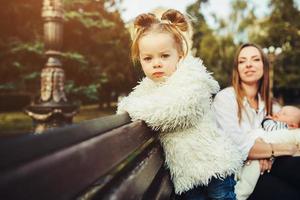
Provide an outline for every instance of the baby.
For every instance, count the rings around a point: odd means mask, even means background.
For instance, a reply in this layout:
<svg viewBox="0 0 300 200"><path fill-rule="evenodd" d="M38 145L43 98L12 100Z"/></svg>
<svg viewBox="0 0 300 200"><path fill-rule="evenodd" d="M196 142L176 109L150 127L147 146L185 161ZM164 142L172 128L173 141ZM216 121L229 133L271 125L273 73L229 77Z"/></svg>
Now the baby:
<svg viewBox="0 0 300 200"><path fill-rule="evenodd" d="M281 110L272 117L268 117L263 120L262 122L262 126L265 131L279 130L284 129L288 129L299 128L300 126L300 109L294 106L283 106Z"/></svg>
<svg viewBox="0 0 300 200"><path fill-rule="evenodd" d="M249 134L254 134L254 137L258 137L262 138L265 142L274 143L300 143L300 109L296 107L292 106L284 106L279 112L275 114L271 117L266 117L262 122L262 129L253 131ZM238 180L235 189L236 194L238 200L246 200L250 195L253 191L258 180L260 175L260 166L258 160L254 160L244 166L238 176Z"/></svg>

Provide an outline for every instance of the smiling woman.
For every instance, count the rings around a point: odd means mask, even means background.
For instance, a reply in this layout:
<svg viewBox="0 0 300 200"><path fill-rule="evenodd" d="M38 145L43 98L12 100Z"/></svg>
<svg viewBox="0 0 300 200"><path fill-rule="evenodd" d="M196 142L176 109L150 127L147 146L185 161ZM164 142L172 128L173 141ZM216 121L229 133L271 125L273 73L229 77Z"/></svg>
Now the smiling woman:
<svg viewBox="0 0 300 200"><path fill-rule="evenodd" d="M216 95L213 106L215 110L218 126L225 131L234 142L236 146L243 155L244 160L259 160L261 175L251 196L249 197L252 191L250 191L245 199L258 200L273 199L284 199L295 200L300 198L300 177L298 170L300 163L300 157L290 157L296 154L299 150L297 144L287 143L267 143L254 136L256 134L249 134L249 132L256 133L257 129L261 128L261 123L266 115L272 114L271 107L272 106L275 113L280 107L275 105L271 105L269 95L270 91L269 86L269 64L266 56L260 47L254 44L247 43L240 46L235 57L232 76L232 87L226 88ZM239 189L235 191L239 195L242 189ZM277 157L273 164L274 157Z"/></svg>
<svg viewBox="0 0 300 200"><path fill-rule="evenodd" d="M263 76L263 64L261 55L258 49L250 46L250 47L242 49L239 55L238 60L238 71L242 80L242 87L247 87L248 84L256 84L258 80L260 80Z"/></svg>

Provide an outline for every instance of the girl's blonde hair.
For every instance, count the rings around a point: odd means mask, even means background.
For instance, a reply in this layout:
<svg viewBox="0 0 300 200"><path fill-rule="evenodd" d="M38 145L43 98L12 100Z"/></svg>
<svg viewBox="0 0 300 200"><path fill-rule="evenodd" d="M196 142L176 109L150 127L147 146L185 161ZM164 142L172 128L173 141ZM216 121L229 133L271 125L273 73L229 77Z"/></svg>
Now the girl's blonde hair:
<svg viewBox="0 0 300 200"><path fill-rule="evenodd" d="M241 110L244 108L243 103L243 98L245 97L245 93L242 87L241 83L241 79L238 70L238 63L239 65L238 58L240 53L243 48L248 47L255 47L260 53L262 59L263 65L263 76L259 81L258 93L260 93L261 97L265 104L266 112L267 115L272 114L271 107L270 93L269 78L269 62L267 57L264 53L262 49L262 48L255 44L251 43L245 43L240 46L237 51L234 59L232 75L232 85L234 89L236 94L236 98L238 106L238 113L239 123L241 120Z"/></svg>
<svg viewBox="0 0 300 200"><path fill-rule="evenodd" d="M174 9L170 9L163 13L161 19L158 19L153 13L142 14L136 17L134 23L135 34L133 36L133 42L131 48L131 57L134 62L139 61L139 49L138 44L140 39L147 34L152 32L163 33L167 33L171 34L174 39L179 55L183 56L183 57L187 55L188 51L188 43L183 33L184 32L188 31L188 22L186 18L182 13Z"/></svg>

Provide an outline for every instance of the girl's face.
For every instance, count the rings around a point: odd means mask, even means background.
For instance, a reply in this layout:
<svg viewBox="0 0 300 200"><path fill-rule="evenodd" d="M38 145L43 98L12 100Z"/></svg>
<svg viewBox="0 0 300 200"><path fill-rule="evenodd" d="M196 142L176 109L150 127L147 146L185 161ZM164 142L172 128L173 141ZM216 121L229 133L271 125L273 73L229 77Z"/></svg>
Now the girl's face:
<svg viewBox="0 0 300 200"><path fill-rule="evenodd" d="M139 57L142 68L146 76L152 80L156 82L160 82L165 80L165 77L171 76L176 70L176 66L181 56L180 56L176 47L176 43L172 36L168 33L150 33L140 38L138 45L139 51Z"/></svg>
<svg viewBox="0 0 300 200"><path fill-rule="evenodd" d="M263 64L262 57L259 51L256 47L250 46L243 48L240 52L238 58L238 72L241 79L242 83L249 84L257 84L259 81L263 76Z"/></svg>

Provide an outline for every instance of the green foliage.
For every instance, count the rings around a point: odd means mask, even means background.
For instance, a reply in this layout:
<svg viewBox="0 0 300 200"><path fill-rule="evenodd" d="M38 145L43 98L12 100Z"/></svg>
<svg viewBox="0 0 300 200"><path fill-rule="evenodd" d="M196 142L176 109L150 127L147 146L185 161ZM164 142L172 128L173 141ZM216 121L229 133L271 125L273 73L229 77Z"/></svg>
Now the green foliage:
<svg viewBox="0 0 300 200"><path fill-rule="evenodd" d="M129 55L130 41L130 37L117 9L111 1L71 1L65 4L66 10L66 18L65 29L70 31L65 33L65 37L64 48L65 46L64 62L67 76L72 77L74 90L69 90L76 96L80 95L87 97L91 100L102 100L104 96L110 96L113 90L117 93L128 92L135 82Z"/></svg>
<svg viewBox="0 0 300 200"><path fill-rule="evenodd" d="M269 6L271 10L270 15L259 19L255 14L255 7L250 1L236 0L231 1L231 12L229 16L229 20L219 18L215 15L213 16L219 26L214 30L210 29L206 23L204 18L200 11L202 5L208 1L198 0L188 7L187 12L196 19L192 23L194 30L194 47L196 50L196 55L202 58L209 70L214 72L214 76L219 82L222 87L230 85L230 79L233 60L236 48L241 43L250 41L258 44L263 47L275 46L280 47L284 50L277 58L274 69L274 88L300 88L300 30L300 12L293 0L282 1L280 0L271 0Z"/></svg>
<svg viewBox="0 0 300 200"><path fill-rule="evenodd" d="M129 53L130 43L130 36L120 16L117 6L118 1L110 0L64 0L65 19L62 57L62 61L66 76L66 91L68 95L77 99L92 101L101 100L103 95L110 96L112 90L116 93L126 93L133 85L135 81L133 74ZM42 8L42 1L28 0L10 0L5 5L1 4L0 24L1 28L0 37L0 74L6 74L0 81L0 92L17 92L19 91L37 94L40 86L40 73L46 61L46 56L44 56L43 29L43 20L41 16Z"/></svg>
<svg viewBox="0 0 300 200"><path fill-rule="evenodd" d="M127 93L137 81L134 75L138 72L131 64L129 52L130 46L130 37L118 10L118 1L112 0L63 0L65 8L64 39L62 54L63 69L66 73L66 91L71 98L89 101L110 101L112 95L117 96L121 93ZM219 82L222 87L229 85L232 64L236 47L239 43L249 41L257 43L263 47L273 46L282 47L283 51L278 58L275 64L275 79L274 86L280 88L289 87L300 88L300 81L300 16L299 11L296 7L293 0L270 0L270 15L259 19L255 14L255 7L251 6L251 1L231 0L232 12L229 20L219 19L215 15L214 17L218 24L218 28L214 30L208 26L200 10L210 0L197 0L187 8L187 12L193 17L192 24L194 30L193 41L193 51L195 55L203 59L209 71L214 72L214 76ZM0 16L0 72L1 76L0 83L0 92L16 92L20 91L34 94L38 93L40 85L40 73L46 61L43 39L43 20L41 16L42 1L30 0L10 0L4 4L0 4L1 11Z"/></svg>
<svg viewBox="0 0 300 200"><path fill-rule="evenodd" d="M62 57L67 60L75 62L81 64L81 66L87 66L88 62L84 56L85 55L83 55L78 52L64 52L66 53L62 53Z"/></svg>
<svg viewBox="0 0 300 200"><path fill-rule="evenodd" d="M98 12L94 12L86 13L82 11L71 11L65 14L66 21L74 20L78 20L85 28L110 28L114 26L115 24L112 22L108 20L102 19L101 21L101 17Z"/></svg>
<svg viewBox="0 0 300 200"><path fill-rule="evenodd" d="M221 36L223 35L218 35L209 27L200 11L201 9L201 5L209 1L206 0L199 0L187 7L187 12L191 15L193 19L192 24L194 33L193 38L193 47L196 51L195 50L195 55L203 60L209 71L211 71L215 74L213 75L222 87L229 85L229 80L233 58L235 46L233 42L233 37L229 35ZM220 22L226 22L224 21L220 20Z"/></svg>
<svg viewBox="0 0 300 200"><path fill-rule="evenodd" d="M252 34L251 39L259 44L264 47L274 46L277 47L281 47L283 51L277 58L274 68L274 88L300 88L300 31L300 11L296 6L293 0L279 1L281 0L271 0L269 7L270 7L271 11L270 15L259 22L260 32L256 35Z"/></svg>
<svg viewBox="0 0 300 200"><path fill-rule="evenodd" d="M11 90L16 88L16 85L13 83L5 83L0 85L0 90Z"/></svg>
<svg viewBox="0 0 300 200"><path fill-rule="evenodd" d="M22 52L33 53L38 55L42 55L44 50L44 44L40 41L33 41L28 43L20 42L12 43L12 49L11 47L10 52L14 54Z"/></svg>
<svg viewBox="0 0 300 200"><path fill-rule="evenodd" d="M30 73L26 75L25 74L23 78L25 79L23 80L30 80L37 79L39 77L40 73L38 72L33 72L31 73Z"/></svg>
<svg viewBox="0 0 300 200"><path fill-rule="evenodd" d="M0 22L1 29L0 34L0 74L2 75L0 81L0 92L25 91L36 91L38 88L37 79L28 79L28 74L39 72L43 63L43 44L41 41L42 25L42 21L40 16L42 3L41 1L31 0L26 1L22 0L12 0L7 2L4 4L0 4L1 13Z"/></svg>

